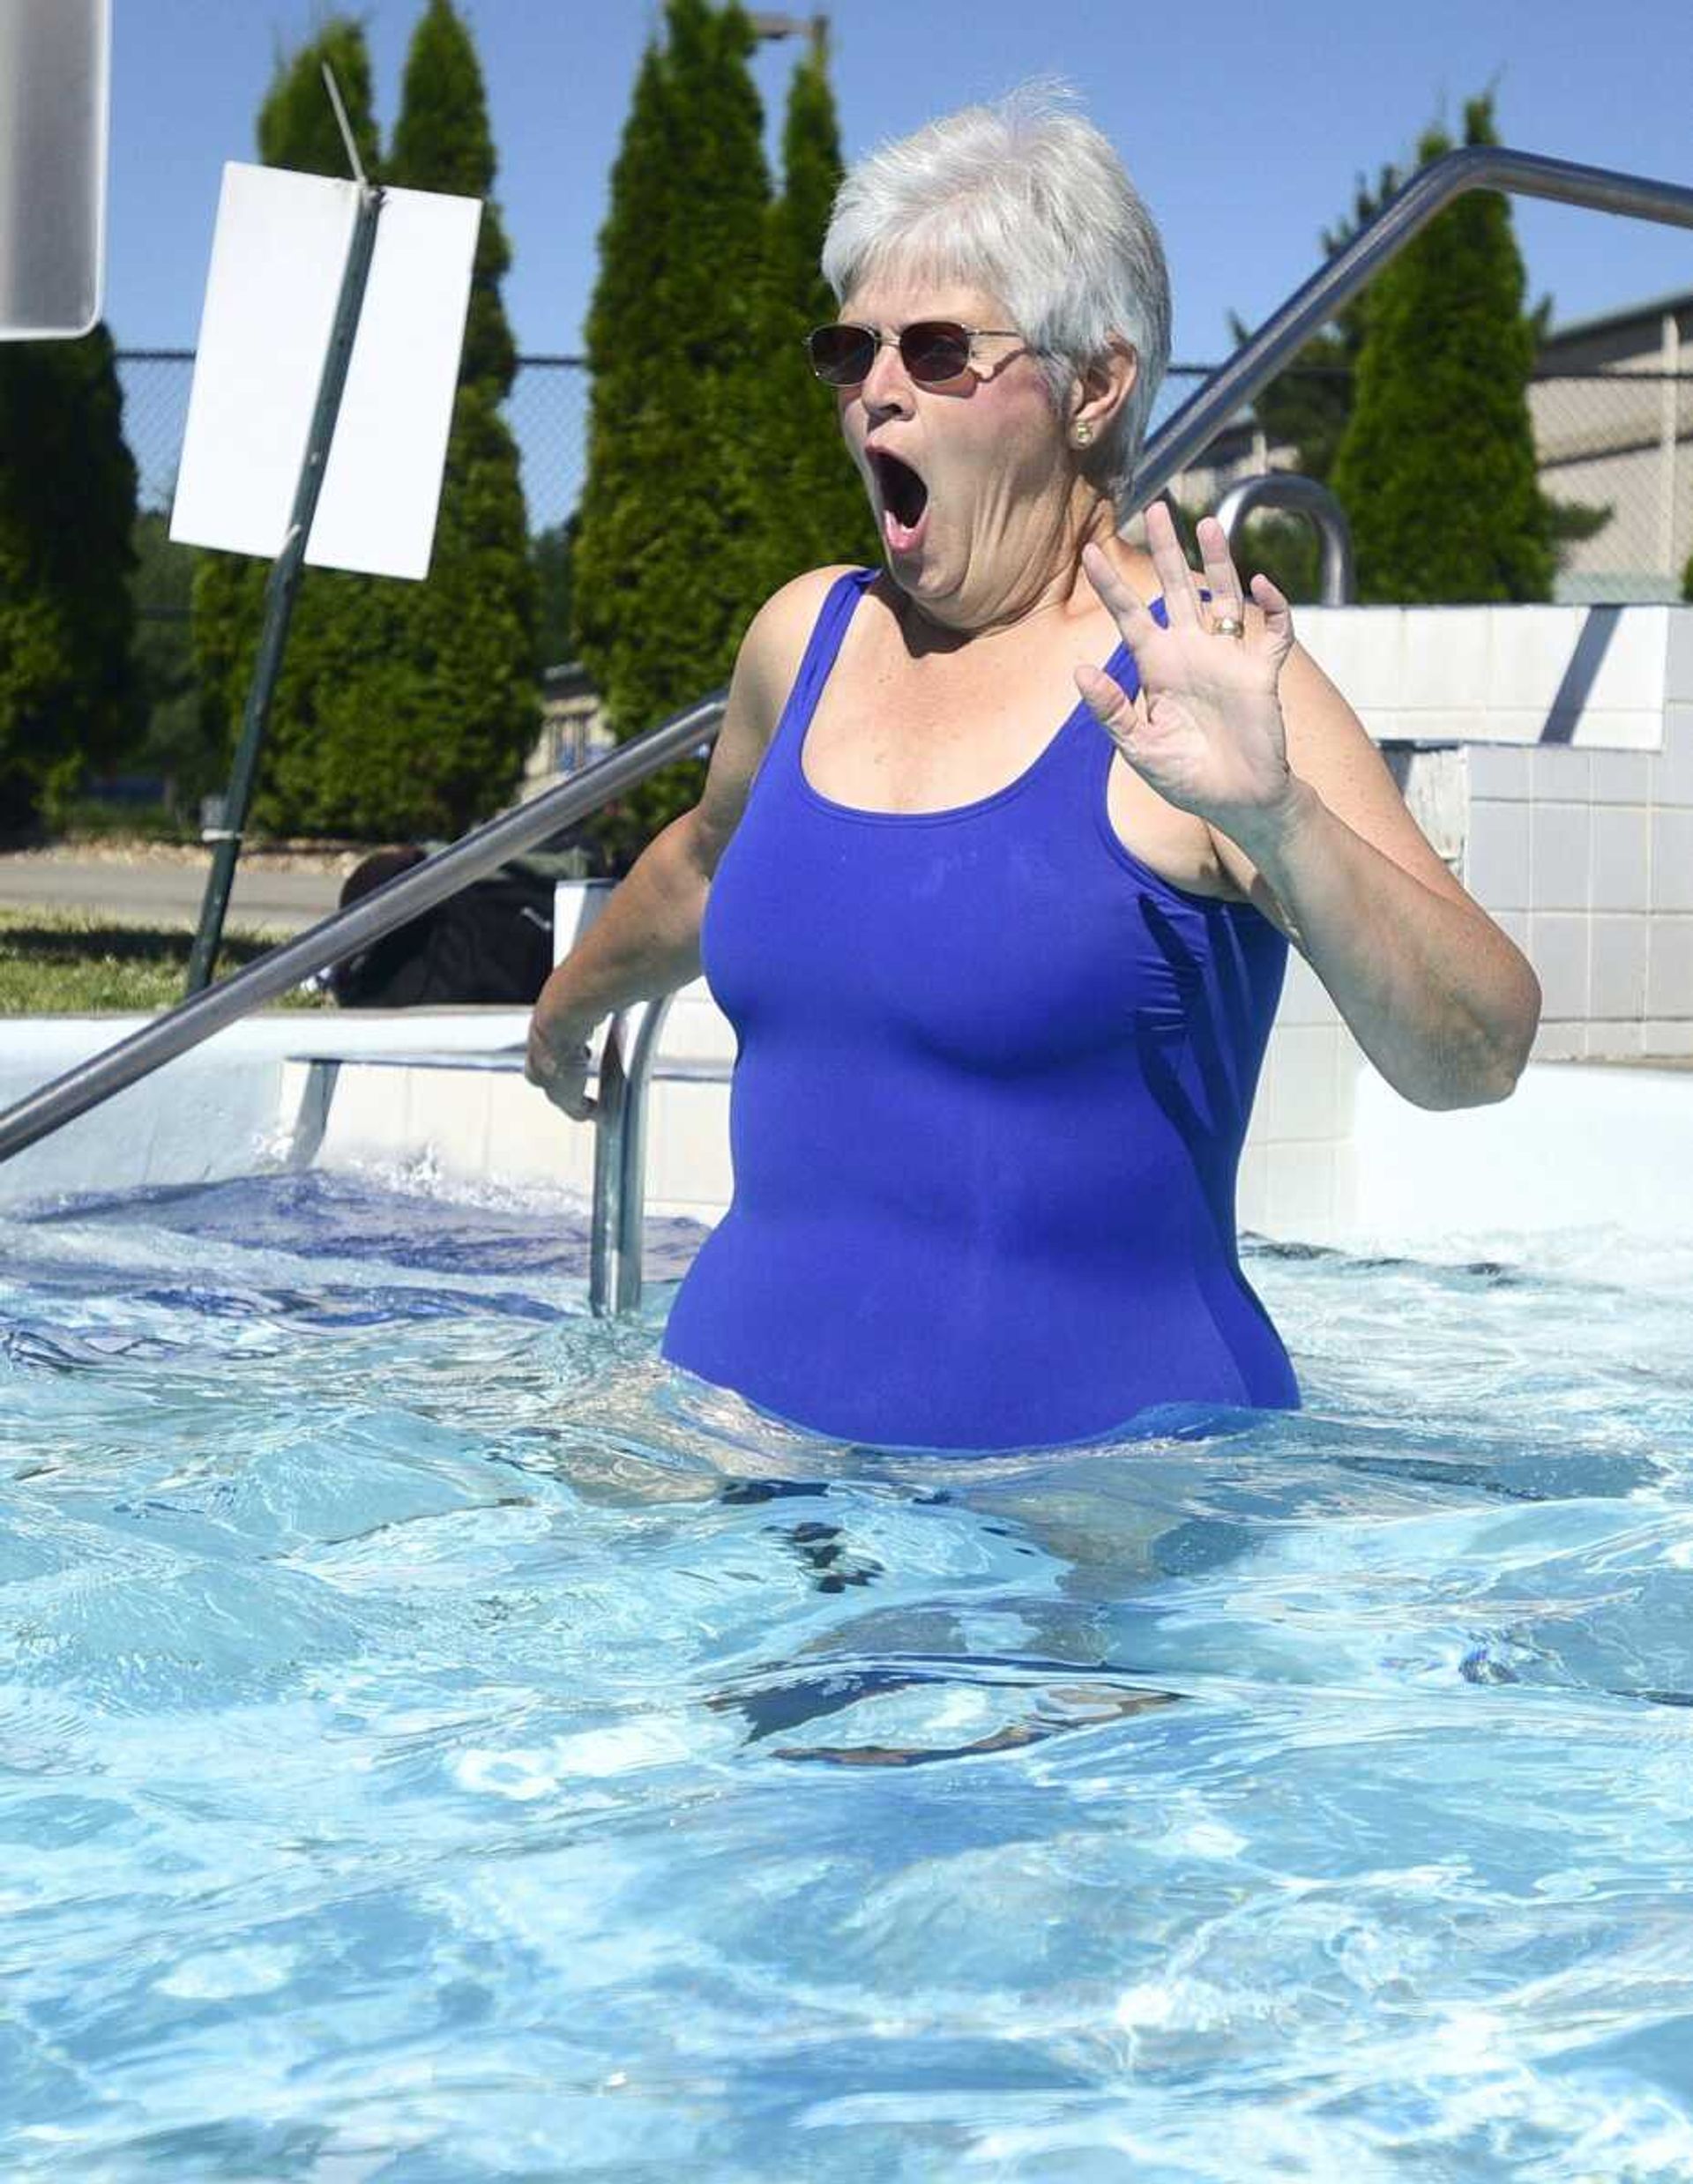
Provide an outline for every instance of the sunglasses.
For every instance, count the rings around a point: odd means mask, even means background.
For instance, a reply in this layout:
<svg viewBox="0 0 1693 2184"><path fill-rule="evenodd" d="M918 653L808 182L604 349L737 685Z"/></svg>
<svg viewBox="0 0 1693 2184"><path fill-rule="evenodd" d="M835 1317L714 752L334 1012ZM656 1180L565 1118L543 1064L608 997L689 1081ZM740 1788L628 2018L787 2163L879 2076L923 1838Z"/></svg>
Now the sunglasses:
<svg viewBox="0 0 1693 2184"><path fill-rule="evenodd" d="M895 335L858 324L839 323L817 327L804 338L812 371L819 380L834 386L857 386L869 377L881 346L896 344L906 372L915 384L937 385L959 378L971 368L973 342L985 337L1022 338L1017 329L972 328L954 321L939 319L913 322Z"/></svg>

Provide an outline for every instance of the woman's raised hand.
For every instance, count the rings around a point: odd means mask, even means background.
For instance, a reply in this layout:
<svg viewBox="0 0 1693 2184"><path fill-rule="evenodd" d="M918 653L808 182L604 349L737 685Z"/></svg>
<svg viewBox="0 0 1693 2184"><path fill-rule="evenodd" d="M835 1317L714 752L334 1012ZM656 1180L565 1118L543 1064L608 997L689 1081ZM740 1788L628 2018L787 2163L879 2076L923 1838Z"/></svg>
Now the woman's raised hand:
<svg viewBox="0 0 1693 2184"><path fill-rule="evenodd" d="M1251 593L1264 617L1238 637L1216 633L1212 625L1220 616L1247 622L1241 584L1221 524L1207 516L1197 526L1210 601L1203 600L1166 505L1155 501L1146 509L1146 533L1168 618L1164 628L1102 550L1092 544L1083 551L1085 570L1134 657L1140 690L1131 700L1113 678L1093 665L1078 666L1075 677L1081 694L1130 764L1166 801L1212 824L1236 839L1275 816L1293 790L1278 689L1280 669L1294 644L1291 606L1263 574L1252 578Z"/></svg>

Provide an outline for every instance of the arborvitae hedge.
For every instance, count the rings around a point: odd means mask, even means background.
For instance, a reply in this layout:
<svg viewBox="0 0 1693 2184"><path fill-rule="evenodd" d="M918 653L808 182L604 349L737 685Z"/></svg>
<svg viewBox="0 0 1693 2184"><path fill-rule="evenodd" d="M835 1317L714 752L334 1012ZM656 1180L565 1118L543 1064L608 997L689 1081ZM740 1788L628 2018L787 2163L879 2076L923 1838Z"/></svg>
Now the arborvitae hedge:
<svg viewBox="0 0 1693 2184"><path fill-rule="evenodd" d="M482 198L484 208L478 238L460 373L461 384L479 384L503 399L511 391L516 368L516 348L501 299L500 284L512 257L498 206L491 197L496 162L481 70L468 32L449 0L430 0L411 41L403 78L400 108L386 165L386 179L400 186Z"/></svg>
<svg viewBox="0 0 1693 2184"><path fill-rule="evenodd" d="M378 839L457 833L509 799L535 730L534 592L516 448L497 407L510 384L515 353L497 287L511 253L493 206L485 209L430 574L421 585L313 568L302 576L254 803L254 824L273 833ZM370 71L362 28L337 18L278 71L259 120L258 142L265 163L345 176L346 157L319 73L324 57L334 68L368 175L399 185L487 198L494 177L494 155L479 69L466 34L448 0L429 0L409 51L392 160L384 166L372 116ZM195 585L195 636L205 699L228 749L239 725L261 624L267 564L233 555L204 555Z"/></svg>
<svg viewBox="0 0 1693 2184"><path fill-rule="evenodd" d="M668 0L664 38L645 54L615 170L587 340L593 376L587 475L572 562L576 648L594 675L620 737L645 730L727 678L745 626L767 595L800 571L823 563L880 556L866 498L841 445L832 398L810 378L800 342L806 329L835 313L817 265L840 169L838 125L825 74L815 56L794 71L784 131L784 195L772 205L762 151L762 116L749 69L751 34L740 7ZM619 868L697 794L700 768L684 764L631 796L596 830L602 857Z"/></svg>
<svg viewBox="0 0 1693 2184"><path fill-rule="evenodd" d="M517 354L498 287L511 256L493 192L496 160L481 70L468 34L450 0L430 0L409 48L387 175L397 185L479 198L484 204L431 570L421 586L384 581L399 628L399 653L407 678L407 699L390 711L396 764L410 778L406 830L414 833L456 833L510 799L540 725L534 662L538 600L516 444L498 406L511 389Z"/></svg>
<svg viewBox="0 0 1693 2184"><path fill-rule="evenodd" d="M310 568L302 574L280 676L273 700L250 820L255 831L282 834L353 834L340 819L329 787L338 770L324 712L336 709L339 692L331 678L349 673L363 650L379 660L388 649L377 622L373 579ZM280 58L255 130L263 163L342 179L348 174L346 154L321 77L325 59L333 69L367 174L377 180L380 169L369 62L362 28L349 18L332 18L293 58ZM244 555L209 551L198 555L192 595L192 627L206 741L223 753L224 776L235 747L262 627L268 563Z"/></svg>
<svg viewBox="0 0 1693 2184"><path fill-rule="evenodd" d="M768 593L805 569L842 562L879 564L882 552L865 489L844 448L833 392L816 382L804 354L803 336L810 328L837 317L837 302L819 270L822 247L843 169L835 105L820 57L813 54L791 77L783 136L783 195L771 211L768 428L787 442L780 473L785 481L773 521L767 523L764 588Z"/></svg>
<svg viewBox="0 0 1693 2184"><path fill-rule="evenodd" d="M131 667L131 537L136 514L136 469L122 436L122 400L108 335L102 325L78 340L0 345L0 833L25 831L72 794L85 766L115 757L138 724L138 694Z"/></svg>
<svg viewBox="0 0 1693 2184"><path fill-rule="evenodd" d="M664 43L645 54L615 170L586 342L593 372L587 471L574 565L577 640L620 737L647 728L727 680L743 629L764 594L770 511L790 502L778 442L765 439L771 402L763 340L769 183L762 147L762 115L748 63L753 39L743 11L697 0L668 0ZM614 866L625 864L659 827L698 795L698 766L675 767L630 796L599 828L601 852Z"/></svg>
<svg viewBox="0 0 1693 2184"><path fill-rule="evenodd" d="M1549 598L1555 565L1548 506L1540 490L1525 387L1534 362L1536 335L1524 308L1524 272L1504 197L1477 190L1450 205L1377 275L1366 297L1366 339L1358 362L1354 407L1330 480L1353 524L1361 599L1368 602L1539 600ZM1480 98L1466 108L1467 142L1494 142L1490 99ZM1425 163L1451 149L1449 138L1431 130L1418 147Z"/></svg>

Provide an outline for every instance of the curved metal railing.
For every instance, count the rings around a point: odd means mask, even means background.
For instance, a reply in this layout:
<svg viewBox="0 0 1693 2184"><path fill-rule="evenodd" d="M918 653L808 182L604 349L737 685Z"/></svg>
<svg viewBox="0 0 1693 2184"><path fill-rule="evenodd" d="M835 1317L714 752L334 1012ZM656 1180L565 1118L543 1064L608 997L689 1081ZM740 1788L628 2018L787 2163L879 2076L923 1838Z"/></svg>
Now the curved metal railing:
<svg viewBox="0 0 1693 2184"><path fill-rule="evenodd" d="M1233 548L1237 531L1249 515L1263 508L1274 508L1307 516L1318 533L1321 552L1321 604L1326 607L1350 605L1355 595L1354 559L1350 527L1341 503L1328 488L1316 481L1294 472L1269 472L1240 480L1230 487L1214 512Z"/></svg>

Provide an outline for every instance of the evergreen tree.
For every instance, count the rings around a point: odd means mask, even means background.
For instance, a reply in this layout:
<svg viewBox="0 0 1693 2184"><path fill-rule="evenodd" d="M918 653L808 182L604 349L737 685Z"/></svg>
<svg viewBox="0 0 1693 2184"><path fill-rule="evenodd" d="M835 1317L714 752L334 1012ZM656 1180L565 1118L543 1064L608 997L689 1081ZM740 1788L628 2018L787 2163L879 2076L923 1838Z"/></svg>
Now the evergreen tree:
<svg viewBox="0 0 1693 2184"><path fill-rule="evenodd" d="M1336 455L1331 481L1352 523L1361 599L1374 602L1534 600L1549 597L1555 563L1548 506L1540 490L1525 390L1536 354L1534 326L1524 309L1524 275L1505 198L1493 191L1476 191L1449 205L1377 275L1365 298L1365 339L1358 364L1353 411ZM1489 97L1466 107L1466 142L1495 142ZM1450 138L1436 130L1418 147L1424 162L1451 149Z"/></svg>
<svg viewBox="0 0 1693 2184"><path fill-rule="evenodd" d="M138 726L137 688L131 665L132 608L129 587L136 504L136 469L122 435L122 400L109 336L103 325L78 340L0 345L0 832L26 830L68 800L86 765L111 760Z"/></svg>
<svg viewBox="0 0 1693 2184"><path fill-rule="evenodd" d="M579 517L574 514L563 522L545 528L533 536L530 549L539 599L536 651L536 671L574 662L573 565Z"/></svg>
<svg viewBox="0 0 1693 2184"><path fill-rule="evenodd" d="M348 124L367 175L376 181L381 166L369 53L362 24L350 17L332 17L291 60L279 57L257 126L257 149L262 164L338 179L348 179L348 163L339 129L321 77L324 63L332 70L347 114Z"/></svg>
<svg viewBox="0 0 1693 2184"><path fill-rule="evenodd" d="M483 385L502 400L510 393L516 370L516 348L499 293L511 255L498 206L490 197L496 164L481 70L468 32L449 0L430 0L411 41L402 82L401 103L387 162L387 179L399 185L483 199L460 371L460 384Z"/></svg>
<svg viewBox="0 0 1693 2184"><path fill-rule="evenodd" d="M807 568L842 562L880 563L881 550L867 495L841 440L833 394L815 380L804 354L803 337L810 328L835 318L838 303L821 273L819 259L842 169L838 119L822 56L813 50L791 77L782 144L784 192L771 213L768 376L771 427L787 444L777 473L784 481L765 528L767 552L764 588L768 593Z"/></svg>
<svg viewBox="0 0 1693 2184"><path fill-rule="evenodd" d="M534 667L538 602L516 443L499 409L515 377L516 351L498 286L511 257L493 192L496 160L481 71L469 35L450 0L429 0L408 52L387 175L398 185L481 198L484 202L431 570L422 585L400 585L388 607L399 624L399 654L409 677L408 703L389 702L379 739L396 771L409 777L413 832L457 831L497 808L514 791L540 721Z"/></svg>
<svg viewBox="0 0 1693 2184"><path fill-rule="evenodd" d="M645 54L614 173L587 341L593 376L585 483L574 570L578 646L604 696L615 733L627 738L727 681L742 631L764 596L770 499L787 496L768 441L768 383L762 353L769 186L762 145L762 114L750 70L751 28L737 4L715 10L704 0L667 0L664 43ZM638 789L598 830L604 854L624 866L656 828L697 797L700 769L690 763Z"/></svg>

